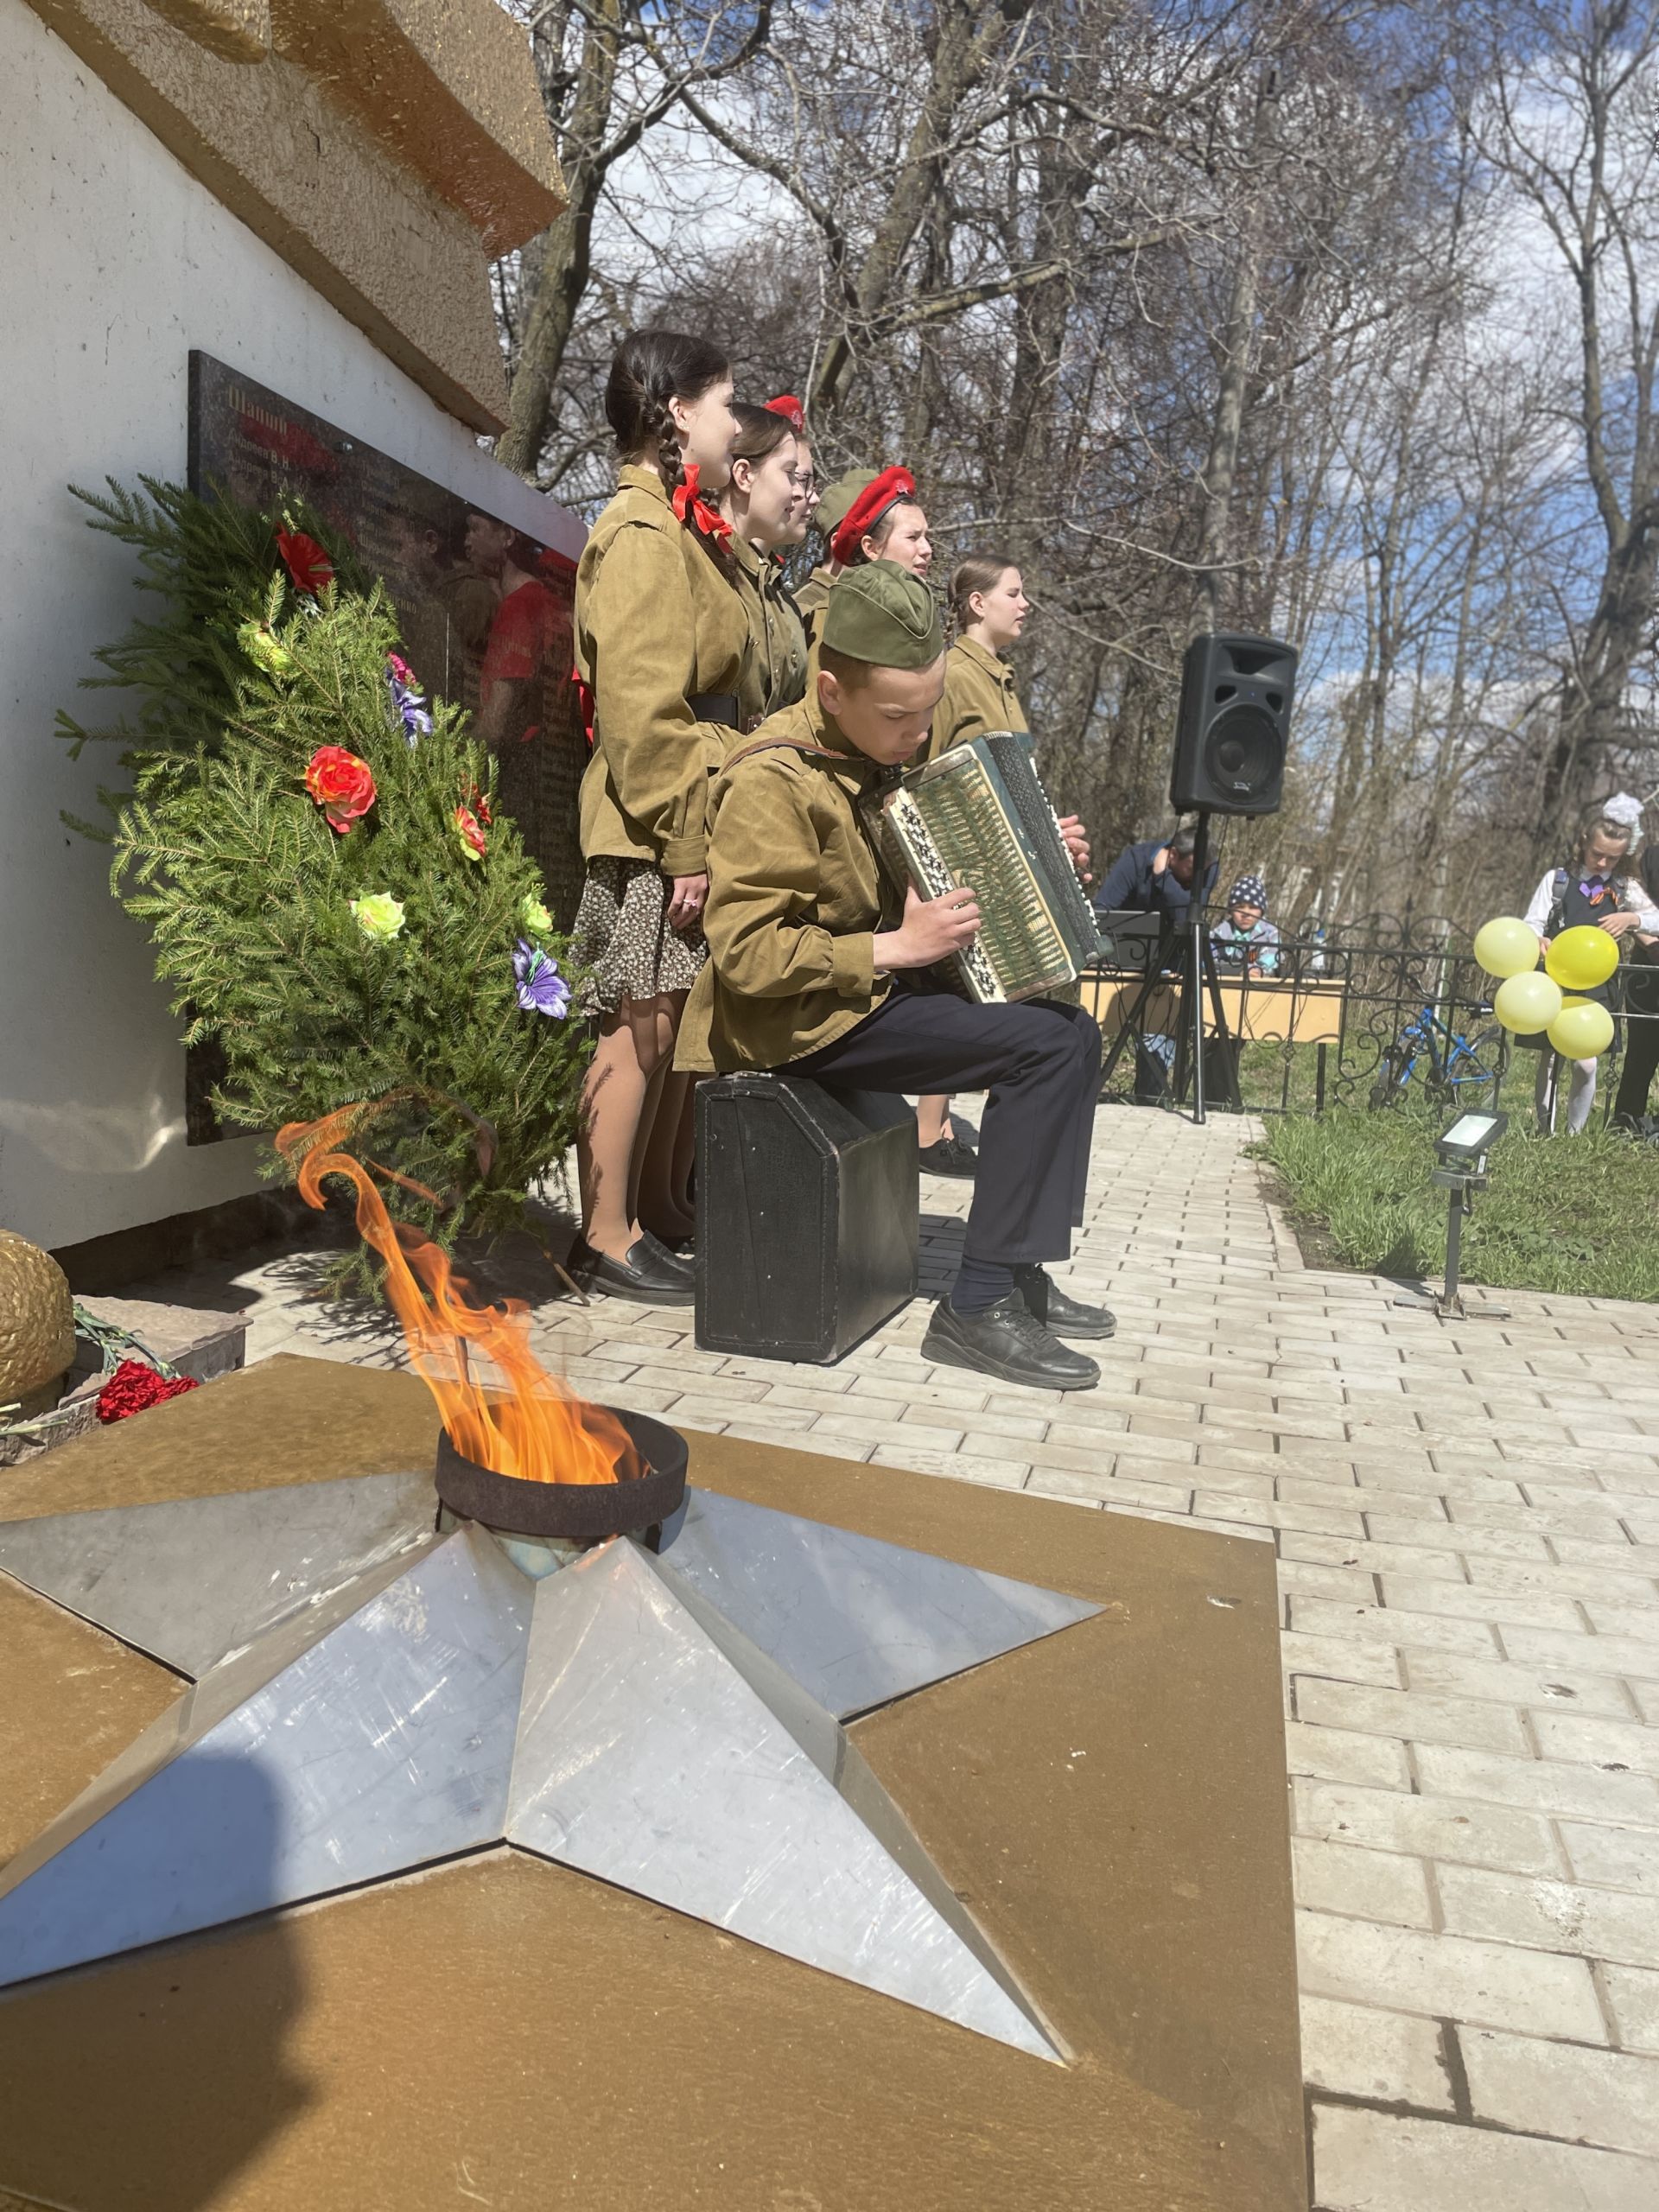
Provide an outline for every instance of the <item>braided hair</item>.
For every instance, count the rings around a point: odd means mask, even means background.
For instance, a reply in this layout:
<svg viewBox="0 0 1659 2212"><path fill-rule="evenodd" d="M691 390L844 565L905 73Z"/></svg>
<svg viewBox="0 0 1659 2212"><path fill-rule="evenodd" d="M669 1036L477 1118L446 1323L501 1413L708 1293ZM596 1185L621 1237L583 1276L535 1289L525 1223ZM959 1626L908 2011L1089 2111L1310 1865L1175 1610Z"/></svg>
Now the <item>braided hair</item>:
<svg viewBox="0 0 1659 2212"><path fill-rule="evenodd" d="M652 455L671 493L683 481L681 449L670 404L671 399L696 400L729 375L729 363L719 348L703 339L667 330L645 329L629 333L618 347L607 383L604 410L615 438L618 457L625 462Z"/></svg>

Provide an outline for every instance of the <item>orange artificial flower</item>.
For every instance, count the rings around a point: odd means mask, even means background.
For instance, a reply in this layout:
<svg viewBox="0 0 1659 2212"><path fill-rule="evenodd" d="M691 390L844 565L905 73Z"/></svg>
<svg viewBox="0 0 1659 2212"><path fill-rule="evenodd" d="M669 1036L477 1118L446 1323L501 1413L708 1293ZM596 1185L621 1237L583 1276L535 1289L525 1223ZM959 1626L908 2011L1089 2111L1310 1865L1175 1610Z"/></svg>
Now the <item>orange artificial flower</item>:
<svg viewBox="0 0 1659 2212"><path fill-rule="evenodd" d="M376 802L376 790L371 769L359 757L338 746L326 746L317 749L306 770L305 786L315 803L322 809L332 831L345 836Z"/></svg>

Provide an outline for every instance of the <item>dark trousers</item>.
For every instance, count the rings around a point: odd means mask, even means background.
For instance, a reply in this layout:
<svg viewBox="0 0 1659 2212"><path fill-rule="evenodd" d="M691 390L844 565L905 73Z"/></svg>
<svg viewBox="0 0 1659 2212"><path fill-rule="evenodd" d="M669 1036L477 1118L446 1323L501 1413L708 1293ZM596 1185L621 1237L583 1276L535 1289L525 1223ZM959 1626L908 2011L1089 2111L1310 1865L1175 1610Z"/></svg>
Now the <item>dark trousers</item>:
<svg viewBox="0 0 1659 2212"><path fill-rule="evenodd" d="M1659 995L1656 995L1650 1009L1647 995L1639 999L1631 993L1631 1017L1625 1024L1625 1056L1614 1109L1615 1114L1637 1122L1645 1116L1656 1071L1659 1071Z"/></svg>
<svg viewBox="0 0 1659 2212"><path fill-rule="evenodd" d="M952 996L894 991L855 1028L783 1071L810 1077L834 1088L923 1094L985 1090L989 1093L980 1128L977 1171L964 1248L975 1259L1010 1266L1068 1256L1072 1228L1081 1223L1101 1051L1099 1026L1078 1007L1044 1002L980 1006Z"/></svg>

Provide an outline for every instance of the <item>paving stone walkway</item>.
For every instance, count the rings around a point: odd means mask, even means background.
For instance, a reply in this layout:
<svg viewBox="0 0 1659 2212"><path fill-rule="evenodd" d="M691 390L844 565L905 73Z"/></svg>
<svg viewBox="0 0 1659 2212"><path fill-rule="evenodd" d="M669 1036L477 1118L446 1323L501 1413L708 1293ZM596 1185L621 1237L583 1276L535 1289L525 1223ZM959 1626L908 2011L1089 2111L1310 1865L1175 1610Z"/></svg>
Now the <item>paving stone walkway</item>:
<svg viewBox="0 0 1659 2212"><path fill-rule="evenodd" d="M833 1370L702 1354L685 1314L553 1302L550 1270L531 1283L537 1350L582 1389L690 1425L1075 1500L1081 1507L1177 1517L1273 1542L1277 1549L1316 2205L1325 2212L1655 2212L1659 2206L1659 1307L1505 1293L1512 1317L1451 1326L1395 1305L1395 1284L1305 1268L1243 1149L1251 1127L1224 1116L1200 1131L1171 1116L1106 1106L1097 1119L1088 1224L1069 1281L1109 1302L1121 1319L1099 1390L1063 1400L922 1365L923 1300ZM251 1358L285 1350L396 1365L399 1350L378 1319L347 1319L308 1299L317 1261L302 1252L159 1278L134 1294L250 1307ZM959 1247L964 1185L925 1182L924 1289L947 1281Z"/></svg>

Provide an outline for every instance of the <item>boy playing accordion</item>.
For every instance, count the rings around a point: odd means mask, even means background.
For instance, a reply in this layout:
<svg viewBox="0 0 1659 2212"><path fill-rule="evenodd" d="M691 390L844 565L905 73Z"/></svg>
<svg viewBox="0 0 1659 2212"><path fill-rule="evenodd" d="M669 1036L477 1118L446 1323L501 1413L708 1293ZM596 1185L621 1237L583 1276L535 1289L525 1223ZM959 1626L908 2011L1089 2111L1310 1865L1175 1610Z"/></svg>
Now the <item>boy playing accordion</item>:
<svg viewBox="0 0 1659 2212"><path fill-rule="evenodd" d="M923 745L943 689L945 648L932 598L919 577L880 560L849 571L836 582L823 611L817 691L770 719L734 748L715 785L705 927L711 955L688 1004L677 1064L700 1072L782 1069L838 1087L899 1093L988 1090L963 1261L950 1294L938 1305L921 1348L924 1359L1061 1391L1093 1387L1098 1366L1060 1339L1109 1338L1115 1325L1106 1309L1077 1304L1047 1279L1042 1262L1067 1257L1082 1206L1100 1056L1099 1028L1079 1007L1040 1001L985 1005L905 987L910 976L962 950L979 928L975 893L965 888L925 902L910 890L901 906L886 886L857 802Z"/></svg>

